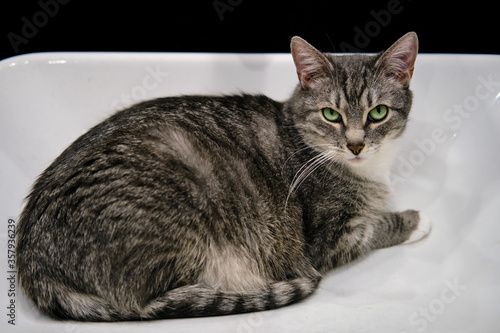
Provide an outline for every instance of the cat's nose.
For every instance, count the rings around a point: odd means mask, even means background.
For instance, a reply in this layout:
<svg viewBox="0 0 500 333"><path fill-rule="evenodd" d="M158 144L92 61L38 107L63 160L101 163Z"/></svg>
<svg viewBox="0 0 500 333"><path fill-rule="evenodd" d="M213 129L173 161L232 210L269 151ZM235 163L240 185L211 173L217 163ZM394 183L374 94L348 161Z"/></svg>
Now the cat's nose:
<svg viewBox="0 0 500 333"><path fill-rule="evenodd" d="M363 144L359 144L361 145L348 145L347 147L354 155L358 155L360 154L362 149L363 149L365 145Z"/></svg>

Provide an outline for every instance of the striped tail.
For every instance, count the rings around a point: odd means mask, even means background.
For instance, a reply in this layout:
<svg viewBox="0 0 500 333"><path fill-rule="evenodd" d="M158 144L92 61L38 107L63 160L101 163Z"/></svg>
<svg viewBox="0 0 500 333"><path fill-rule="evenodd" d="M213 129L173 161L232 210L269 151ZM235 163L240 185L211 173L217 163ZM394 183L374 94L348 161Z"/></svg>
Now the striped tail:
<svg viewBox="0 0 500 333"><path fill-rule="evenodd" d="M291 280L274 283L262 290L249 292L223 292L198 285L190 285L170 290L164 295L154 300L141 309L118 309L97 296L73 292L67 290L58 297L53 297L50 301L34 302L44 311L55 317L63 319L73 319L85 321L120 321L213 316L225 315L275 309L301 300L314 292L322 278L318 276L313 278L298 278Z"/></svg>
<svg viewBox="0 0 500 333"><path fill-rule="evenodd" d="M149 304L145 310L146 319L164 318L197 317L225 315L268 310L277 308L300 301L314 292L322 278L318 276L314 278L299 278L287 281L278 282L271 285L265 289L260 291L241 293L232 293L222 292L197 285L192 285L179 288L169 291L162 297Z"/></svg>

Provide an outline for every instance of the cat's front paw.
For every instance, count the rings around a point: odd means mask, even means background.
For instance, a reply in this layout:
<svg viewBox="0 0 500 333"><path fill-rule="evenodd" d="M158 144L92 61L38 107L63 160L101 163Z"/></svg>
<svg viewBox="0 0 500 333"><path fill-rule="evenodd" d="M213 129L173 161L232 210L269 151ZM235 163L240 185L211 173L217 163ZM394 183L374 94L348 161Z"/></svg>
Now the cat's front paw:
<svg viewBox="0 0 500 333"><path fill-rule="evenodd" d="M416 229L411 233L409 237L403 244L412 243L417 241L423 238L429 234L431 230L431 227L432 223L430 218L420 212L418 212L419 217L419 221Z"/></svg>

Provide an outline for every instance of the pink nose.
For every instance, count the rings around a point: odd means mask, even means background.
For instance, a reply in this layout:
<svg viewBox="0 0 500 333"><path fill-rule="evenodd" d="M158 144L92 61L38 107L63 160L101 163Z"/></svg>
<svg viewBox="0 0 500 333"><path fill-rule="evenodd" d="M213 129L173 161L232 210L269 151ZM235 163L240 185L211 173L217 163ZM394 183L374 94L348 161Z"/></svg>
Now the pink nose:
<svg viewBox="0 0 500 333"><path fill-rule="evenodd" d="M346 147L355 155L361 154L360 153L363 148L364 148L364 144L360 144L362 145L350 145Z"/></svg>

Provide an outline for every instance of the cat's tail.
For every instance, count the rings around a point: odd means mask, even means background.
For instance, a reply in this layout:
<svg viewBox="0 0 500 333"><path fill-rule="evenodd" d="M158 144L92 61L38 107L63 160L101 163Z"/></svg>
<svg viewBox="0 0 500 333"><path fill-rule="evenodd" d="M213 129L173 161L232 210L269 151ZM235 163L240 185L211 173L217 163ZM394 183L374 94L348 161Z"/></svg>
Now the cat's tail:
<svg viewBox="0 0 500 333"><path fill-rule="evenodd" d="M164 295L152 301L145 307L130 309L123 313L123 307L119 310L96 296L66 293L64 300L58 299L57 306L43 309L51 314L60 318L88 321L115 321L199 317L225 315L275 309L298 301L312 294L319 284L321 276L312 278L298 278L291 280L273 283L263 290L248 292L223 292L198 285L190 285L170 290Z"/></svg>
<svg viewBox="0 0 500 333"><path fill-rule="evenodd" d="M169 291L167 294L149 304L146 310L148 318L159 318L192 317L225 315L275 309L301 300L313 293L319 284L321 277L308 278L304 277L291 280L273 283L263 290L252 292L234 293L223 292L195 285L183 287Z"/></svg>

